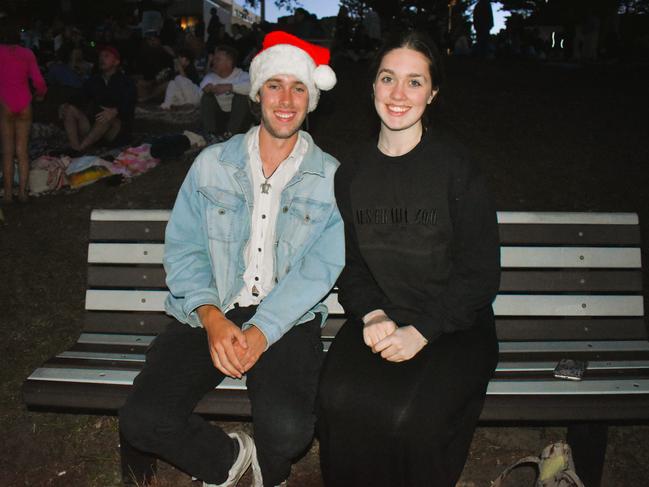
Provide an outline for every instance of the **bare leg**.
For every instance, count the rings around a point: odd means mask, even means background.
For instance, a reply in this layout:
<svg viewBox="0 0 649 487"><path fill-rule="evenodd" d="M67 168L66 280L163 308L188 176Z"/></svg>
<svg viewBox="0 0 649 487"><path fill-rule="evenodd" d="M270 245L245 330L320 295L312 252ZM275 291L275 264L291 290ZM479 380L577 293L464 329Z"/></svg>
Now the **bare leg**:
<svg viewBox="0 0 649 487"><path fill-rule="evenodd" d="M30 167L29 163L28 146L30 132L32 120L32 113L31 104L21 112L15 116L15 150L18 161L19 173L19 190L18 199L24 202L27 198L27 186Z"/></svg>
<svg viewBox="0 0 649 487"><path fill-rule="evenodd" d="M14 165L13 160L15 151L14 142L15 127L13 117L10 111L4 104L0 103L0 131L2 140L3 158L4 201L8 203L12 201L12 191L14 172Z"/></svg>
<svg viewBox="0 0 649 487"><path fill-rule="evenodd" d="M81 143L78 149L82 152L103 138L109 140L113 140L117 135L121 127L121 121L117 118L115 118L108 122L95 122L90 131Z"/></svg>
<svg viewBox="0 0 649 487"><path fill-rule="evenodd" d="M70 146L75 150L80 150L80 146L81 138L85 136L90 130L90 123L87 117L77 108L66 103L61 109L61 115Z"/></svg>

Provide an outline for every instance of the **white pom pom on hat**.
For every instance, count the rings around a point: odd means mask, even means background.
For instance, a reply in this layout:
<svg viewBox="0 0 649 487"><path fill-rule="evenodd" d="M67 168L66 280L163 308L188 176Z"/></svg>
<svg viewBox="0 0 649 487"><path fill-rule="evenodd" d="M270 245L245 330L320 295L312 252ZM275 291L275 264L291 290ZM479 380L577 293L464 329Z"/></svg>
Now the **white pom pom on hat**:
<svg viewBox="0 0 649 487"><path fill-rule="evenodd" d="M327 48L310 43L284 31L275 31L266 35L264 39L262 49L254 58L250 67L251 88L249 96L256 101L259 90L264 82L276 75L292 75L306 85L309 93L309 113L315 109L319 100L320 90L328 91L334 87L337 81L335 73L329 65L330 53Z"/></svg>

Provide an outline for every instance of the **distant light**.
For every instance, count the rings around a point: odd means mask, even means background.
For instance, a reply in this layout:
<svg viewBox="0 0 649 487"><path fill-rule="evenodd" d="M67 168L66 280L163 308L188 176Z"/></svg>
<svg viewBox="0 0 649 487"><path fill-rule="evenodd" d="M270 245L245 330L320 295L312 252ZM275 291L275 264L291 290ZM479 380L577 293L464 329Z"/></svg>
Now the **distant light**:
<svg viewBox="0 0 649 487"><path fill-rule="evenodd" d="M552 46L550 47L554 48L555 46L555 33L553 30L552 35Z"/></svg>
<svg viewBox="0 0 649 487"><path fill-rule="evenodd" d="M95 45L96 45L94 41L91 41L90 44L91 47L95 47Z"/></svg>
<svg viewBox="0 0 649 487"><path fill-rule="evenodd" d="M560 46L561 49L565 48L564 47L564 39L561 39Z"/></svg>

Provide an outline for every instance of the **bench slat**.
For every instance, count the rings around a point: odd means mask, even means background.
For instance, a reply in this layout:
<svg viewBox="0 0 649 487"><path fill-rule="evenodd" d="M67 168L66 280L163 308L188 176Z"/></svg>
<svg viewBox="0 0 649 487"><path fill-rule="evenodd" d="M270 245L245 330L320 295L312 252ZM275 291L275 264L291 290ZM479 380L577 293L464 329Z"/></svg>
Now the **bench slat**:
<svg viewBox="0 0 649 487"><path fill-rule="evenodd" d="M642 292L642 270L548 270L538 271L516 270L503 270L501 273L500 292L616 292Z"/></svg>
<svg viewBox="0 0 649 487"><path fill-rule="evenodd" d="M106 242L113 241L134 241L157 242L164 242L165 232L167 221L92 221L90 225L89 237L90 241L102 241Z"/></svg>
<svg viewBox="0 0 649 487"><path fill-rule="evenodd" d="M582 352L592 353L609 352L649 352L649 343L645 340L613 341L549 341L543 342L535 341L513 342L499 342L500 354L514 353L521 354L565 353ZM150 335L128 335L116 334L82 333L76 343L81 344L131 346L148 347L155 337Z"/></svg>
<svg viewBox="0 0 649 487"><path fill-rule="evenodd" d="M557 244L563 245L600 246L610 245L615 246L634 246L640 244L640 230L638 225L585 224L499 224L500 243L505 245L520 244L550 245ZM92 221L90 225L89 239L93 242L164 242L166 221Z"/></svg>
<svg viewBox="0 0 649 487"><path fill-rule="evenodd" d="M497 335L501 341L518 340L516 341L535 340L543 341L552 340L647 340L647 328L643 317L627 318L581 318L546 317L542 318L496 318ZM175 320L162 312L136 312L90 311L85 314L84 332L94 333L145 334L157 335ZM344 317L329 317L322 331L323 339L332 339L345 321Z"/></svg>
<svg viewBox="0 0 649 487"><path fill-rule="evenodd" d="M609 212L535 212L497 211L498 223L530 223L553 224L603 224L626 225L639 225L639 219L637 213ZM170 215L170 210L135 210L131 209L125 210L94 209L91 213L91 221L167 221Z"/></svg>
<svg viewBox="0 0 649 487"><path fill-rule="evenodd" d="M493 305L495 314L499 316L643 316L643 296L556 295L498 295ZM167 291L158 291L136 290L132 291L114 290L86 290L86 310L158 311L163 311ZM332 314L343 314L344 312L335 295L329 295L324 301Z"/></svg>
<svg viewBox="0 0 649 487"><path fill-rule="evenodd" d="M91 221L160 221L167 222L170 216L171 211L167 209L161 210L149 209L145 210L137 209L93 209L91 213Z"/></svg>
<svg viewBox="0 0 649 487"><path fill-rule="evenodd" d="M62 360L58 362L59 366L66 360L85 360L91 363L106 361L113 362L131 362L144 363L146 355L138 353L116 353L69 350L56 355L56 358ZM589 361L587 367L588 371L610 371L633 370L643 369L649 371L649 360L630 360L626 361L606 360L597 360L593 361ZM496 372L552 372L557 364L557 361L540 361L522 362L502 361L497 364ZM51 359L49 363L54 363Z"/></svg>
<svg viewBox="0 0 649 487"><path fill-rule="evenodd" d="M506 268L641 268L641 255L640 248L629 247L617 248L570 247L501 247L501 267Z"/></svg>
<svg viewBox="0 0 649 487"><path fill-rule="evenodd" d="M642 292L642 274L640 270L547 270L539 271L517 270L504 270L501 274L500 292L507 292L638 292ZM131 266L109 265L88 265L88 287L93 288L166 289L165 274L162 265L143 265Z"/></svg>
<svg viewBox="0 0 649 487"><path fill-rule="evenodd" d="M501 267L506 268L641 268L640 249L635 247L611 248L583 247L501 247ZM88 262L92 264L161 264L165 245L161 243L90 243L88 250Z"/></svg>
<svg viewBox="0 0 649 487"><path fill-rule="evenodd" d="M506 211L498 211L497 216L499 224L558 224L613 225L639 225L638 213L598 212L589 213L585 212L528 212Z"/></svg>
<svg viewBox="0 0 649 487"><path fill-rule="evenodd" d="M532 380L524 381L495 379L490 382L487 389L487 395L599 395L622 394L649 394L649 379L635 378L616 380L589 380L575 381L553 380ZM93 369L53 368L39 368L30 375L27 380L88 383L120 385L131 385L139 371ZM245 390L245 376L242 380L227 378L215 389Z"/></svg>
<svg viewBox="0 0 649 487"><path fill-rule="evenodd" d="M538 245L566 245L595 246L637 246L641 243L640 229L638 225L606 225L596 224L592 225L574 224L506 224L500 223L499 228L500 241L501 245L531 244Z"/></svg>

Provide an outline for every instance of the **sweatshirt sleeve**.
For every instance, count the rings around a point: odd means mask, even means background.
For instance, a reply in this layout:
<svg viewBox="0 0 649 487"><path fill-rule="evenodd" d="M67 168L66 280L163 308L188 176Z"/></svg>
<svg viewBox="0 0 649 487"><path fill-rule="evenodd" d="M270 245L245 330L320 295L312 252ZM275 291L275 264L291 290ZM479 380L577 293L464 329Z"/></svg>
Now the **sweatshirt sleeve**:
<svg viewBox="0 0 649 487"><path fill-rule="evenodd" d="M479 313L491 304L498 291L500 280L500 254L498 229L495 208L482 177L476 170L470 170L466 177L457 178L451 183L459 187L450 193L449 201L453 226L452 259L451 273L446 287L436 300L430 301L425 311L412 323L423 336L430 341L443 333L449 333L470 328L476 323Z"/></svg>
<svg viewBox="0 0 649 487"><path fill-rule="evenodd" d="M345 241L345 266L338 280L339 301L347 314L359 320L371 311L382 308L387 304L387 299L372 275L360 251L353 220L353 211L351 207L350 186L354 172L353 165L349 164L340 168L336 176L336 197L344 223Z"/></svg>

